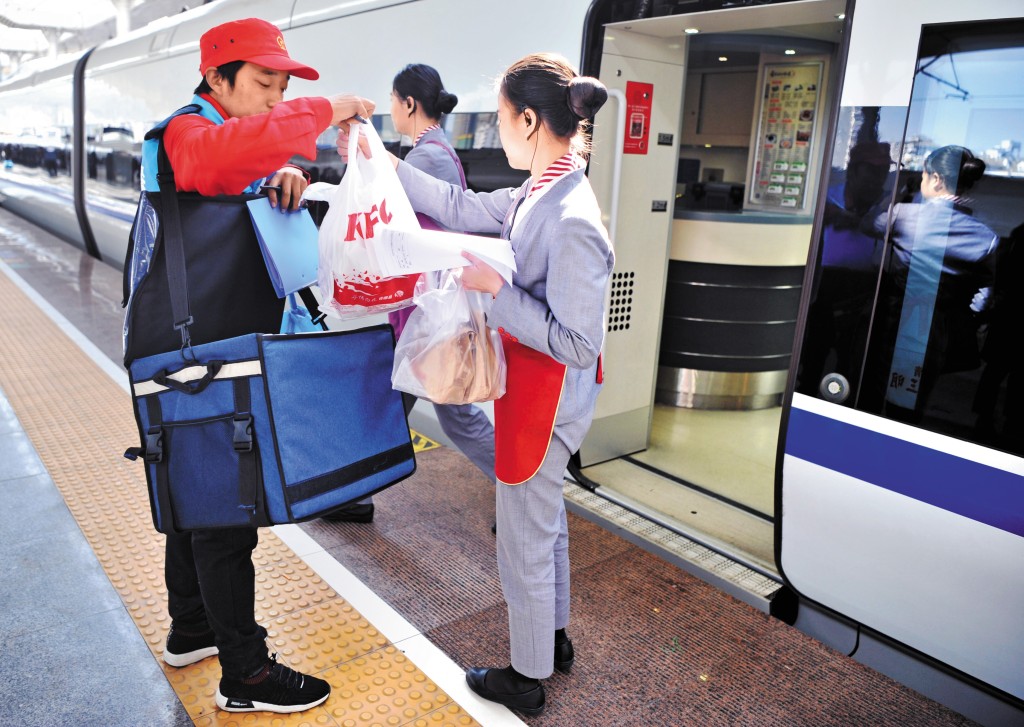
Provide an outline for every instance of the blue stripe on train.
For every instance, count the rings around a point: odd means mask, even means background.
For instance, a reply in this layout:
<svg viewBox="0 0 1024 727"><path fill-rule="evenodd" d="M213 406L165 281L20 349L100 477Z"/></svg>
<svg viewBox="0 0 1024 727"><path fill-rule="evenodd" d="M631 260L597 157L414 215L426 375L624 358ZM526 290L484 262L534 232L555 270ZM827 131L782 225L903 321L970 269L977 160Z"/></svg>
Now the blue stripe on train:
<svg viewBox="0 0 1024 727"><path fill-rule="evenodd" d="M1024 477L793 407L790 411L785 453L1019 536L1024 536Z"/></svg>

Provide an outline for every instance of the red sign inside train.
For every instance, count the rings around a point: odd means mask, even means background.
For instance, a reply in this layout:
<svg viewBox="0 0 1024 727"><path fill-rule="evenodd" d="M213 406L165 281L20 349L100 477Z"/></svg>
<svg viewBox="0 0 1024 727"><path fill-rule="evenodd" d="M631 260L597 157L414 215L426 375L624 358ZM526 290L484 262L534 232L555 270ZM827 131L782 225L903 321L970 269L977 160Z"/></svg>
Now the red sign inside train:
<svg viewBox="0 0 1024 727"><path fill-rule="evenodd" d="M649 134L653 94L653 84L629 81L626 85L626 130L623 153L628 154L646 154L648 150Z"/></svg>

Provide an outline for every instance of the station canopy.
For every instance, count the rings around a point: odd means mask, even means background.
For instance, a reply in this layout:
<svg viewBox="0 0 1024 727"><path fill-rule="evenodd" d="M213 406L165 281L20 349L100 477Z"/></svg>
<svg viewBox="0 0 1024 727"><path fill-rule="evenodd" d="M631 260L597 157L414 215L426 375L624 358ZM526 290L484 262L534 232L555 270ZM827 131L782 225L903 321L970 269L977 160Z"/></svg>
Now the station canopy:
<svg viewBox="0 0 1024 727"><path fill-rule="evenodd" d="M0 7L0 24L16 29L35 30L78 30L91 27L115 17L115 9L111 0L47 0L43 2L36 0L5 0Z"/></svg>

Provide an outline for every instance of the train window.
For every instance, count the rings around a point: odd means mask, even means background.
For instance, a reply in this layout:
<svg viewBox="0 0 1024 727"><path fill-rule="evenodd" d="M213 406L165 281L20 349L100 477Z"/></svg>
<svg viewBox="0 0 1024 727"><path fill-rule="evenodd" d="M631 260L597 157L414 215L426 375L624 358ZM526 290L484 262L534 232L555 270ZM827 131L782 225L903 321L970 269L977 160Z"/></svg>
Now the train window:
<svg viewBox="0 0 1024 727"><path fill-rule="evenodd" d="M855 158L877 161L876 177L862 181L866 190L893 184L886 210L868 210L845 235L857 241L856 252L841 250L851 258L849 267L866 270L865 279L849 283L850 293L863 297L866 288L877 282L870 317L854 302L861 324L853 323L847 341L868 340L863 359L850 369L860 382L855 388L855 407L934 431L1024 455L1024 362L1012 344L1024 316L1024 162L1021 152L1024 130L1024 21L924 26L911 99L898 146L871 135L870 116L862 113L860 131L849 151L850 167ZM826 284L827 258L839 257L840 247L823 245L821 286ZM844 286L830 284L828 294L841 299ZM886 164L898 159L898 172L892 175Z"/></svg>
<svg viewBox="0 0 1024 727"><path fill-rule="evenodd" d="M445 131L453 146L458 150L501 149L497 128L497 114L492 112L460 113L456 112L445 116L442 122ZM395 130L389 114L378 114L373 117L373 122L385 145L389 147L397 147L402 140ZM408 144L407 138L403 143Z"/></svg>
<svg viewBox="0 0 1024 727"><path fill-rule="evenodd" d="M884 243L861 229L865 221L884 213L890 205L894 188L896 162L906 116L906 107L843 107L839 116L831 165L825 186L827 198L812 285L813 297L809 308L797 379L797 391L813 396L817 395L823 378L838 374L856 385L859 380ZM851 405L856 401L852 398L845 403Z"/></svg>
<svg viewBox="0 0 1024 727"><path fill-rule="evenodd" d="M4 168L16 169L18 175L35 182L54 186L69 192L71 188L71 119L64 100L71 97L71 79L59 78L37 85L5 93L4 103L0 110L0 155Z"/></svg>
<svg viewBox="0 0 1024 727"><path fill-rule="evenodd" d="M475 191L485 192L504 187L519 186L529 173L510 168L501 146L497 128L497 114L492 112L469 113L454 113L446 116L443 121L445 131L457 152L464 169L469 187ZM309 170L314 181L339 182L345 169L335 150L337 131L329 127L317 140L318 155L315 163L311 168L308 162L299 157L293 158L293 162ZM372 121L387 149L403 157L409 150L409 140L401 138L395 131L389 114L376 114Z"/></svg>

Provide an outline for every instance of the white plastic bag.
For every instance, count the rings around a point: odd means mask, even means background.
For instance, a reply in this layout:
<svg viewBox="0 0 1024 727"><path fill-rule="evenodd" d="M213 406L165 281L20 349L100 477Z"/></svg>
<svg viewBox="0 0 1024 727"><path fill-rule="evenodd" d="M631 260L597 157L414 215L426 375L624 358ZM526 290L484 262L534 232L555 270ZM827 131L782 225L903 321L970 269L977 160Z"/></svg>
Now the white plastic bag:
<svg viewBox="0 0 1024 727"><path fill-rule="evenodd" d="M466 291L461 284L461 268L434 273L425 273L416 290L415 300L417 307L410 316L396 347L392 377L393 388L439 404L464 404L498 399L505 393L506 366L500 335L486 326L485 317L492 299L487 293Z"/></svg>
<svg viewBox="0 0 1024 727"><path fill-rule="evenodd" d="M345 319L398 309L412 304L412 297L418 274L389 278L383 277L366 242L383 226L419 230L419 224L381 140L371 124L351 122L348 145L348 163L344 176L338 185L319 183L310 185L302 196L304 200L327 201L330 205L319 231L319 254L318 285L324 297L320 307L322 312ZM357 146L360 133L366 136L371 152L371 158L365 157Z"/></svg>

